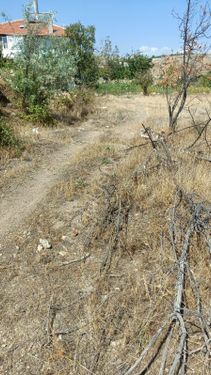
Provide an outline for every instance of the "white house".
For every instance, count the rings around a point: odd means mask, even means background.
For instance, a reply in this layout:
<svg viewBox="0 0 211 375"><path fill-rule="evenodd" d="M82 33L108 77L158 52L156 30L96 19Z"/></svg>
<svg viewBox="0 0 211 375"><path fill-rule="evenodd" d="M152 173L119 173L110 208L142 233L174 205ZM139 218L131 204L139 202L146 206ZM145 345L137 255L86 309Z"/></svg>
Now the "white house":
<svg viewBox="0 0 211 375"><path fill-rule="evenodd" d="M0 48L2 49L2 53L3 57L11 58L18 52L17 47L22 38L24 38L27 34L26 20L22 19L16 20L0 23ZM38 4L37 0L34 0L34 14L31 15L29 24L36 28L36 34L40 37L54 36L61 37L65 36L65 28L60 26L52 24L52 17L50 13L39 13L38 8ZM46 17L49 20L46 23Z"/></svg>

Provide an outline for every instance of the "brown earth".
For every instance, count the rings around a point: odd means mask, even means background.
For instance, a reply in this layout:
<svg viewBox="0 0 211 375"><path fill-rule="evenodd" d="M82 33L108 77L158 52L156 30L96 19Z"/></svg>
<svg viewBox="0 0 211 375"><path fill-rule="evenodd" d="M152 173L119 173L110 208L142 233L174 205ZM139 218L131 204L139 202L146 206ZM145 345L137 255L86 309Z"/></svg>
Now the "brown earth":
<svg viewBox="0 0 211 375"><path fill-rule="evenodd" d="M166 254L161 260L160 233L167 231L167 207L172 201L173 181L160 181L159 174L149 177L152 184L148 191L146 177L142 178L137 193L137 203L127 211L127 206L135 185L128 186L127 175L141 166L147 151L138 148L128 157L127 149L143 142L140 133L143 123L159 131L168 132L165 98L158 96L132 96L114 97L97 97L96 112L82 124L65 129L39 129L39 139L35 139L29 155L1 166L0 235L0 309L1 313L0 328L0 373L12 375L66 375L73 374L120 375L126 373L129 364L137 359L140 348L146 344L171 304L171 290L164 291L169 273L171 278L172 257L169 253L167 241L164 245ZM193 166L191 159L189 165L175 177L191 192L194 186L204 199L209 199L209 175L202 181L205 171L204 165ZM116 237L110 222L114 216L117 229L120 221L128 220L127 239L128 247L124 245L125 237L120 235L113 266L108 272L104 272L108 264L110 240ZM195 105L195 110L202 117L205 104L211 99L203 96L191 99L189 105ZM40 239L47 239L53 247L49 249L39 248ZM210 292L209 277L202 286L207 299ZM181 123L189 124L188 115L185 111ZM186 181L188 173L194 170L196 174ZM156 367L150 374L158 374ZM201 255L200 264L206 258ZM202 276L207 266L200 271Z"/></svg>
<svg viewBox="0 0 211 375"><path fill-rule="evenodd" d="M98 109L101 113L100 118L91 119L77 128L78 132L74 129L66 130L66 138L72 133L73 137L66 141L69 144L55 144L59 130L48 132L55 138L50 142L46 142L49 136L44 129L39 135L39 140L36 144L35 156L27 155L28 159L32 158L33 163L38 159L36 167L30 168L27 165L27 172L28 176L22 180L18 173L21 163L16 160L15 167L12 168L13 179L19 179L18 183L15 187L14 180L5 192L5 185L1 186L2 192L2 196L0 202L0 210L1 214L0 223L0 237L2 242L6 236L14 232L35 209L57 182L61 179L67 169L71 166L74 155L88 145L94 144L101 135L105 135L113 126L121 126L121 130L115 129L114 133L116 136L120 134L125 138L133 136L136 129L130 128L136 125L141 125L141 121L146 119L146 112L142 105L140 98L128 99L120 100L118 98L107 101L111 108L102 105ZM39 145L43 148L43 143L46 150L46 154L39 156ZM2 174L7 173L7 168L2 166L1 169ZM122 127L127 131L122 134Z"/></svg>

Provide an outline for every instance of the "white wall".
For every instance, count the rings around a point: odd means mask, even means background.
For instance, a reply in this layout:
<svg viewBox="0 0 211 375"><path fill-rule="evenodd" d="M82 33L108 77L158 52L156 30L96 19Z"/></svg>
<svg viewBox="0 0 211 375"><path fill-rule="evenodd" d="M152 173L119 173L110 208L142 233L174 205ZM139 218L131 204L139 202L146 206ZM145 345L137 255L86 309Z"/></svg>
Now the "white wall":
<svg viewBox="0 0 211 375"><path fill-rule="evenodd" d="M6 57L11 58L15 56L17 54L18 50L18 44L22 39L24 37L20 36L21 37L13 36L7 36L7 48L3 47L2 50L3 57Z"/></svg>

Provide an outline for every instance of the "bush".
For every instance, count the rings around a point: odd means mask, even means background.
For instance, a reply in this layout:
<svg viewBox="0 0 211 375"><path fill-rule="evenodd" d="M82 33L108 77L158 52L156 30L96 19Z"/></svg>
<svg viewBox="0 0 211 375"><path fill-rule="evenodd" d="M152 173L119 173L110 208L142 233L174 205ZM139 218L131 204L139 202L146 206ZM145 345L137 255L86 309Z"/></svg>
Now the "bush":
<svg viewBox="0 0 211 375"><path fill-rule="evenodd" d="M14 60L14 66L10 71L7 81L21 103L22 108L27 115L32 115L44 118L43 114L45 111L51 97L55 95L58 91L68 90L73 83L75 71L75 60L68 46L68 39L66 38L51 36L41 38L37 36L45 24L44 20L41 22L30 22L30 11L26 10L25 20L27 35L20 41L18 46L16 46L19 51Z"/></svg>
<svg viewBox="0 0 211 375"><path fill-rule="evenodd" d="M114 57L108 61L108 66L107 64L109 75L109 79L112 80L122 80L126 78L127 76L127 70L123 60L122 62L121 57Z"/></svg>
<svg viewBox="0 0 211 375"><path fill-rule="evenodd" d="M79 22L70 25L66 29L66 35L69 41L68 47L72 55L76 57L76 68L75 81L76 85L81 86L85 86L92 87L96 85L99 77L99 70L96 57L94 53L95 35L95 26L90 26L86 27Z"/></svg>
<svg viewBox="0 0 211 375"><path fill-rule="evenodd" d="M197 81L197 86L203 86L201 87L211 88L211 71L209 72L205 75L201 76Z"/></svg>
<svg viewBox="0 0 211 375"><path fill-rule="evenodd" d="M6 124L2 118L0 118L0 146L3 147L16 147L18 146L18 142L16 138L13 133L12 129Z"/></svg>
<svg viewBox="0 0 211 375"><path fill-rule="evenodd" d="M145 56L139 52L134 53L130 55L124 56L120 56L118 48L116 46L113 50L112 43L108 37L105 41L100 53L99 59L100 71L100 75L103 79L110 80L134 79L137 73L148 71L152 66L152 58Z"/></svg>
<svg viewBox="0 0 211 375"><path fill-rule="evenodd" d="M28 121L30 121L36 123L41 123L41 124L46 126L53 125L54 123L53 118L51 114L48 106L43 104L42 105L36 104L30 104L28 108L27 114L25 114L21 115L21 117Z"/></svg>
<svg viewBox="0 0 211 375"><path fill-rule="evenodd" d="M149 87L153 84L153 77L151 72L147 70L148 71L146 71L139 73L136 74L136 83L140 85L142 87L143 91L143 93L145 96L149 94L148 91Z"/></svg>
<svg viewBox="0 0 211 375"><path fill-rule="evenodd" d="M57 112L57 113L61 113L61 115L68 116L73 119L79 120L85 117L91 112L93 111L94 105L94 92L90 89L75 89L75 90L65 93L64 93L59 96L54 104L54 108L56 108Z"/></svg>
<svg viewBox="0 0 211 375"><path fill-rule="evenodd" d="M40 108L41 106L46 107L51 97L57 92L62 90L66 90L73 84L74 68L73 58L67 48L67 41L63 40L59 41L56 38L52 37L50 41L51 47L45 48L45 40L41 41L36 37L25 36L24 41L24 45L21 46L22 49L19 54L15 59L15 66L12 70L7 80L13 90L21 101L22 109L28 114L30 114L30 108L35 106ZM30 57L28 55L28 51L31 47Z"/></svg>
<svg viewBox="0 0 211 375"><path fill-rule="evenodd" d="M138 73L142 73L148 71L152 68L152 58L150 58L144 55L139 52L132 54L127 56L126 61L128 67L127 72L128 76L127 78L133 79Z"/></svg>

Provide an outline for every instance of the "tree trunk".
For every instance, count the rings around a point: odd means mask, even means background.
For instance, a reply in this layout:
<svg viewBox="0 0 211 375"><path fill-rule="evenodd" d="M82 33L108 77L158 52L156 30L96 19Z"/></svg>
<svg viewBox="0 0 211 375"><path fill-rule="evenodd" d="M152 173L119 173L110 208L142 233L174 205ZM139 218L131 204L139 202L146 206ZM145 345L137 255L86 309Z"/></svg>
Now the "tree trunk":
<svg viewBox="0 0 211 375"><path fill-rule="evenodd" d="M148 92L148 87L147 86L143 86L143 94L144 96L148 96L149 95Z"/></svg>

